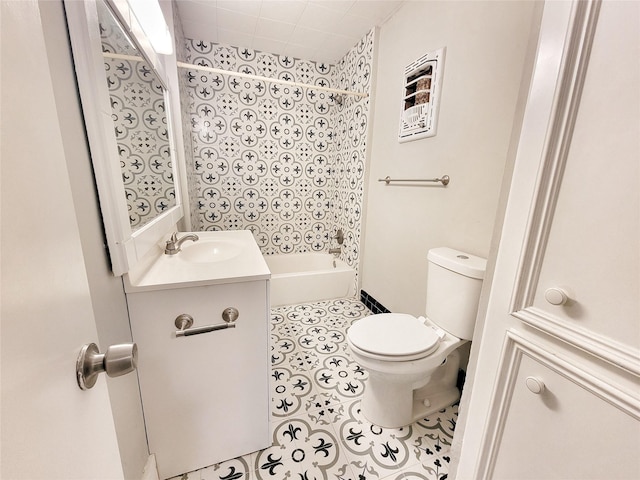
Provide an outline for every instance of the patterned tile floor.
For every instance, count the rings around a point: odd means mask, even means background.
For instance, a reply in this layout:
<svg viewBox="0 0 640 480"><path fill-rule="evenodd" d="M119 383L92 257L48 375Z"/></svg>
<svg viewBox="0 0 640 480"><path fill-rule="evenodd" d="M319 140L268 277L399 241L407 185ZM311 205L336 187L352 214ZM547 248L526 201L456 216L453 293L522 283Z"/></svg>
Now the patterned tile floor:
<svg viewBox="0 0 640 480"><path fill-rule="evenodd" d="M425 480L447 478L449 458L448 453L457 417L457 406L453 406L406 427L398 429L381 428L371 424L360 414L360 399L367 373L350 358L345 340L347 328L356 320L371 313L359 300L341 299L322 302L274 308L271 317L272 364L271 399L273 445L267 449L176 477L182 480Z"/></svg>

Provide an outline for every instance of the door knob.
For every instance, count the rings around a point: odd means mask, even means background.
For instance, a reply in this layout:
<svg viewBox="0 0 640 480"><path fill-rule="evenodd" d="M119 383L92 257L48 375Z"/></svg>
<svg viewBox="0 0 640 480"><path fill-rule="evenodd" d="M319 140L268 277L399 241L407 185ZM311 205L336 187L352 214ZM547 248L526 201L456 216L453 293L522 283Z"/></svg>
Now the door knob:
<svg viewBox="0 0 640 480"><path fill-rule="evenodd" d="M83 346L78 357L76 365L76 374L78 385L81 390L86 390L91 388L95 385L99 373L104 372L110 377L117 377L132 372L137 366L137 344L131 343L113 345L108 348L105 354L100 354L98 347L94 342Z"/></svg>
<svg viewBox="0 0 640 480"><path fill-rule="evenodd" d="M544 294L545 299L552 305L565 305L570 298L566 290L562 288L558 287L551 287L546 290Z"/></svg>

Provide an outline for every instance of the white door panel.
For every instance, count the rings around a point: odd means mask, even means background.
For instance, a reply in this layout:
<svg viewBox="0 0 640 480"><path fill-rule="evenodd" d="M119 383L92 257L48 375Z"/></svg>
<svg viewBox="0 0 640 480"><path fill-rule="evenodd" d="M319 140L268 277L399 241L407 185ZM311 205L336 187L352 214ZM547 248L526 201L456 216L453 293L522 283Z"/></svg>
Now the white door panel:
<svg viewBox="0 0 640 480"><path fill-rule="evenodd" d="M640 64L638 60L638 44L627 40L638 34L639 3L613 4L605 2L601 8L578 113L564 172L533 305L573 325L607 337L636 349L640 347L640 255ZM561 306L553 306L545 300L545 290L557 286L565 287L573 301Z"/></svg>
<svg viewBox="0 0 640 480"><path fill-rule="evenodd" d="M566 368L552 355L540 356L514 341L515 349L519 354L512 357L514 364L506 364L500 374L511 375L507 405L503 410L505 417L500 432L501 440L491 477L496 480L553 480L578 479L582 480L627 479L633 471L635 476L640 475L640 467L636 455L640 446L640 424L634 416L638 411L632 411L617 397L598 390L597 385L603 382L572 364Z"/></svg>
<svg viewBox="0 0 640 480"><path fill-rule="evenodd" d="M104 380L100 380L93 390L83 392L78 388L75 377L75 363L82 344L98 341L63 149L37 1L19 2L1 2L2 88L2 346L2 450L1 477L9 479L118 479L123 477L109 400Z"/></svg>
<svg viewBox="0 0 640 480"><path fill-rule="evenodd" d="M578 0L572 3L548 1L544 6L536 62L525 110L510 192L482 329L475 334L470 361L471 381L465 386L458 425L464 427L460 457L454 476L460 480L487 478L640 478L640 467L636 453L640 447L640 154L640 61L640 2ZM546 353L534 359L524 355L521 361L508 358L512 335L520 336L522 345L545 345ZM534 395L525 385L526 377L541 377L548 386L546 395ZM570 299L546 297L544 293L553 288L564 290ZM552 367L564 363L565 372L591 372L572 375ZM551 108L538 99L554 99Z"/></svg>

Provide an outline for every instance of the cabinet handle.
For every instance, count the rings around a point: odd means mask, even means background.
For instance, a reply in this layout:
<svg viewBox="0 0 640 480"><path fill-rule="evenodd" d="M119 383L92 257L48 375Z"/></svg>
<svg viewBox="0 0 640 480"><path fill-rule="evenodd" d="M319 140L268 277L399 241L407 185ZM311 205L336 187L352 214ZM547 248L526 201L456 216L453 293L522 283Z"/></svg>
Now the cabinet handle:
<svg viewBox="0 0 640 480"><path fill-rule="evenodd" d="M175 333L176 338L197 335L230 328L236 328L236 323L235 322L239 316L239 311L233 307L229 307L222 311L222 319L226 322L224 323L192 328L191 327L194 321L192 316L188 314L182 314L175 318L175 326L179 329Z"/></svg>
<svg viewBox="0 0 640 480"><path fill-rule="evenodd" d="M537 395L543 393L545 389L545 385L543 381L536 377L530 376L525 379L526 387L533 393Z"/></svg>
<svg viewBox="0 0 640 480"><path fill-rule="evenodd" d="M553 305L565 305L568 301L570 299L569 295L565 289L557 287L551 287L546 290L544 295L547 302Z"/></svg>

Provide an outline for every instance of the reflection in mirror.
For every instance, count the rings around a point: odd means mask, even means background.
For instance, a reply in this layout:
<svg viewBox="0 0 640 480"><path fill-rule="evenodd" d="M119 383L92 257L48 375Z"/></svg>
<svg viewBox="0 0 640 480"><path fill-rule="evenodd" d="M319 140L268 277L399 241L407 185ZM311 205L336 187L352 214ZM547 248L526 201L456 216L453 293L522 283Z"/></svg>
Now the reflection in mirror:
<svg viewBox="0 0 640 480"><path fill-rule="evenodd" d="M175 140L182 135L180 122L172 123L171 108L176 99L169 98L167 87L177 81L166 70L176 68L174 56L158 56L124 0L65 0L65 11L73 53L74 62L108 249L114 275L121 275L138 265L149 255L160 251L163 239L183 217L177 172L172 170Z"/></svg>
<svg viewBox="0 0 640 480"><path fill-rule="evenodd" d="M156 73L149 65L106 5L97 1L100 33L106 78L109 94L118 152L131 228L135 230L152 220L159 214L176 205L176 201L167 118L165 104L165 90Z"/></svg>

